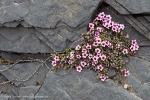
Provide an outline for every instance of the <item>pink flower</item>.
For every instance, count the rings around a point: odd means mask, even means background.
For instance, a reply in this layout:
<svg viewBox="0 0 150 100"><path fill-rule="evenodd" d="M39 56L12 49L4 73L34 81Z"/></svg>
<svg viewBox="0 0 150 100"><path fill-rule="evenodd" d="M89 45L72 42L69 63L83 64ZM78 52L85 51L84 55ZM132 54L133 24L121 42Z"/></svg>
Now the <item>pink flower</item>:
<svg viewBox="0 0 150 100"><path fill-rule="evenodd" d="M105 41L101 42L102 47L105 47L106 45Z"/></svg>
<svg viewBox="0 0 150 100"><path fill-rule="evenodd" d="M102 54L104 55L101 55L101 59L103 62L106 58L106 55Z"/></svg>
<svg viewBox="0 0 150 100"><path fill-rule="evenodd" d="M125 77L130 75L129 71L125 71L124 74Z"/></svg>
<svg viewBox="0 0 150 100"><path fill-rule="evenodd" d="M84 47L82 50L82 53L86 53L87 51Z"/></svg>
<svg viewBox="0 0 150 100"><path fill-rule="evenodd" d="M81 66L77 66L76 69L79 73L80 72L82 71L82 67Z"/></svg>
<svg viewBox="0 0 150 100"><path fill-rule="evenodd" d="M80 63L82 67L85 67L86 66L86 62L82 61Z"/></svg>
<svg viewBox="0 0 150 100"><path fill-rule="evenodd" d="M117 28L113 26L112 29L112 31L117 32Z"/></svg>
<svg viewBox="0 0 150 100"><path fill-rule="evenodd" d="M101 14L100 12L98 16L105 17L105 16L104 12L101 12Z"/></svg>
<svg viewBox="0 0 150 100"><path fill-rule="evenodd" d="M92 59L93 57L92 53L91 55L90 53L88 56L89 59Z"/></svg>
<svg viewBox="0 0 150 100"><path fill-rule="evenodd" d="M70 59L73 59L74 57L74 55L70 55Z"/></svg>
<svg viewBox="0 0 150 100"><path fill-rule="evenodd" d="M104 67L102 65L98 65L97 68L98 69L100 69L102 71Z"/></svg>
<svg viewBox="0 0 150 100"><path fill-rule="evenodd" d="M117 32L120 33L120 28L117 28Z"/></svg>
<svg viewBox="0 0 150 100"><path fill-rule="evenodd" d="M89 27L92 28L94 28L94 24L93 23L89 23Z"/></svg>
<svg viewBox="0 0 150 100"><path fill-rule="evenodd" d="M127 49L123 49L122 53L123 51L123 54L128 54L128 50Z"/></svg>
<svg viewBox="0 0 150 100"><path fill-rule="evenodd" d="M95 25L99 25L97 24L100 22L96 21L94 23Z"/></svg>
<svg viewBox="0 0 150 100"><path fill-rule="evenodd" d="M92 65L95 66L97 63L97 61L92 61Z"/></svg>
<svg viewBox="0 0 150 100"><path fill-rule="evenodd" d="M120 48L120 44L116 44L116 47L117 49Z"/></svg>
<svg viewBox="0 0 150 100"><path fill-rule="evenodd" d="M95 37L95 41L97 44L101 44L101 38L97 37Z"/></svg>
<svg viewBox="0 0 150 100"><path fill-rule="evenodd" d="M111 28L114 24L114 22L111 21L110 24Z"/></svg>
<svg viewBox="0 0 150 100"><path fill-rule="evenodd" d="M86 49L91 49L91 45L87 44Z"/></svg>
<svg viewBox="0 0 150 100"><path fill-rule="evenodd" d="M110 42L109 43L107 46L110 47L112 46Z"/></svg>
<svg viewBox="0 0 150 100"><path fill-rule="evenodd" d="M76 50L80 50L81 46L79 45L77 45L75 49Z"/></svg>
<svg viewBox="0 0 150 100"><path fill-rule="evenodd" d="M54 59L55 61L59 61L59 59L60 61L59 56L55 56Z"/></svg>
<svg viewBox="0 0 150 100"><path fill-rule="evenodd" d="M71 53L70 51L70 55L74 55L74 54L73 50Z"/></svg>
<svg viewBox="0 0 150 100"><path fill-rule="evenodd" d="M132 44L130 48L131 51L135 51L135 48Z"/></svg>
<svg viewBox="0 0 150 100"><path fill-rule="evenodd" d="M68 64L72 64L72 61L70 60L69 59Z"/></svg>
<svg viewBox="0 0 150 100"><path fill-rule="evenodd" d="M137 45L135 45L135 50L138 50L139 48L139 46Z"/></svg>
<svg viewBox="0 0 150 100"><path fill-rule="evenodd" d="M102 20L104 18L100 16L98 16L97 15L96 20Z"/></svg>
<svg viewBox="0 0 150 100"><path fill-rule="evenodd" d="M90 31L90 33L94 34L94 29L91 28Z"/></svg>
<svg viewBox="0 0 150 100"><path fill-rule="evenodd" d="M56 66L56 61L52 61L51 65L52 63L52 66Z"/></svg>
<svg viewBox="0 0 150 100"><path fill-rule="evenodd" d="M74 57L74 52L70 52L70 59L73 59Z"/></svg>
<svg viewBox="0 0 150 100"><path fill-rule="evenodd" d="M93 42L93 46L97 47L98 45L98 43L97 42Z"/></svg>
<svg viewBox="0 0 150 100"><path fill-rule="evenodd" d="M103 32L103 29L101 27L97 27L97 31L102 32Z"/></svg>
<svg viewBox="0 0 150 100"><path fill-rule="evenodd" d="M85 58L89 55L86 53L82 53L82 57Z"/></svg>
<svg viewBox="0 0 150 100"><path fill-rule="evenodd" d="M133 54L133 52L130 52L130 56L134 55Z"/></svg>
<svg viewBox="0 0 150 100"><path fill-rule="evenodd" d="M105 45L108 46L109 46L110 42L109 41L105 41Z"/></svg>
<svg viewBox="0 0 150 100"><path fill-rule="evenodd" d="M106 77L104 76L100 76L101 81L105 81L106 79Z"/></svg>
<svg viewBox="0 0 150 100"><path fill-rule="evenodd" d="M123 31L125 27L123 24L120 24L120 27Z"/></svg>
<svg viewBox="0 0 150 100"><path fill-rule="evenodd" d="M94 60L96 62L98 59L97 55L96 57L95 55L93 58L93 62Z"/></svg>
<svg viewBox="0 0 150 100"><path fill-rule="evenodd" d="M80 59L82 57L80 56L82 55L78 54L77 53L76 58Z"/></svg>
<svg viewBox="0 0 150 100"><path fill-rule="evenodd" d="M110 26L111 27L109 23L104 23L103 26L107 28L108 30Z"/></svg>
<svg viewBox="0 0 150 100"><path fill-rule="evenodd" d="M101 52L100 48L96 48L95 51L96 53L100 53Z"/></svg>
<svg viewBox="0 0 150 100"><path fill-rule="evenodd" d="M106 15L106 18L110 20L113 18L109 15Z"/></svg>
<svg viewBox="0 0 150 100"><path fill-rule="evenodd" d="M101 56L101 54L99 53L96 55L99 59Z"/></svg>
<svg viewBox="0 0 150 100"><path fill-rule="evenodd" d="M100 34L97 30L95 33L95 37L98 37Z"/></svg>
<svg viewBox="0 0 150 100"><path fill-rule="evenodd" d="M132 40L132 44L135 45L137 44L137 41L136 40Z"/></svg>

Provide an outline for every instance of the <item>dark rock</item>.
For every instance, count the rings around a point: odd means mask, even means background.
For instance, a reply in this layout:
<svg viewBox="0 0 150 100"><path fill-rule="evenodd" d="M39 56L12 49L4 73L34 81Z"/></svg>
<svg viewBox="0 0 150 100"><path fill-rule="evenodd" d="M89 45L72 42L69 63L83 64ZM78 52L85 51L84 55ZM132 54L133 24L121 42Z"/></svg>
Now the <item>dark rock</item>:
<svg viewBox="0 0 150 100"><path fill-rule="evenodd" d="M29 12L29 8L26 3L22 3L18 4L13 4L9 6L7 6L1 7L0 12L0 23L3 24L7 22L11 22L19 20L23 17L25 17Z"/></svg>
<svg viewBox="0 0 150 100"><path fill-rule="evenodd" d="M128 83L131 84L135 92L138 92L142 85L140 81L141 80L139 80L134 76L131 74L128 78Z"/></svg>
<svg viewBox="0 0 150 100"><path fill-rule="evenodd" d="M8 22L4 23L4 25L2 26L9 27L17 27L19 24L19 22L14 22L10 23L12 22L6 23Z"/></svg>
<svg viewBox="0 0 150 100"><path fill-rule="evenodd" d="M145 83L137 94L138 96L142 98L142 100L149 100L150 98L150 94L149 96L150 90L150 83Z"/></svg>
<svg viewBox="0 0 150 100"><path fill-rule="evenodd" d="M116 71L113 69L112 69L108 71L108 77L112 77L116 75Z"/></svg>
<svg viewBox="0 0 150 100"><path fill-rule="evenodd" d="M142 84L146 82L148 80L146 79L150 79L148 78L150 77L145 74L149 69L150 62L145 61L139 58L134 57L133 56L128 64L126 64L133 76L134 76L139 80L140 80Z"/></svg>
<svg viewBox="0 0 150 100"><path fill-rule="evenodd" d="M4 93L8 95L12 95L13 97L14 94L12 90L12 89L16 88L13 84L7 83L5 84L0 84L0 93ZM2 83L8 81L6 77L1 74L0 75L0 83Z"/></svg>
<svg viewBox="0 0 150 100"><path fill-rule="evenodd" d="M7 28L1 27L0 30L1 30L0 35L0 46L2 51L8 51L22 53L36 53L40 52L43 53L48 52L52 52L52 49L49 47L44 43L40 41L34 34L35 34L38 33L35 30L35 29L21 27L15 28ZM35 33L33 34L31 33Z"/></svg>
<svg viewBox="0 0 150 100"><path fill-rule="evenodd" d="M115 0L105 0L103 1L111 6L121 14L131 14L130 11L129 11L126 9L119 3Z"/></svg>
<svg viewBox="0 0 150 100"><path fill-rule="evenodd" d="M142 0L135 0L137 1L133 0L132 0L124 2L124 0L115 0L119 3L125 8L133 14L142 14L140 13L145 14L150 14L150 5L149 7L150 3L149 0L145 0L141 1Z"/></svg>
<svg viewBox="0 0 150 100"><path fill-rule="evenodd" d="M0 95L0 100L9 100L9 95L1 94Z"/></svg>
<svg viewBox="0 0 150 100"><path fill-rule="evenodd" d="M150 61L150 55L149 57L150 53L150 47L140 47L139 50L136 55L144 60L149 61Z"/></svg>
<svg viewBox="0 0 150 100"><path fill-rule="evenodd" d="M21 56L20 56L16 54L9 53L3 52L1 52L0 55L2 59L9 60L12 62L19 60L22 60Z"/></svg>
<svg viewBox="0 0 150 100"><path fill-rule="evenodd" d="M33 85L35 86L37 83L42 84L43 81L46 74L48 70L44 65L44 67L40 65L42 64L38 63L34 62L36 63L29 63L17 64L13 66L9 69L5 71L1 72L1 74L5 76L7 79L11 81L12 80L13 80L12 83L13 83L17 86L22 83L23 84L26 86ZM1 70L10 66L5 65L1 65L0 68L1 66ZM37 71L31 78L30 76L37 70ZM27 78L30 77L29 79ZM25 81L20 81L23 80Z"/></svg>
<svg viewBox="0 0 150 100"><path fill-rule="evenodd" d="M94 77L90 74L88 74L85 79L84 75L83 75L79 73L74 70L72 70L68 73L70 74L63 75L65 76L57 75L53 74L52 72L48 72L46 76L46 78L42 86L39 91L36 95L37 96L50 96L47 98L43 98L43 100L54 99L58 99L73 100L84 100L82 99L91 100L99 99L101 100L105 99L106 100L119 100L123 99L128 100L132 100L134 97L129 93L121 87L117 87L112 84L112 82L108 81L106 82L111 82L109 83L113 85L112 86L108 85L103 85L102 82L100 82L93 84L91 79L93 79L89 77ZM41 100L38 98L36 98L36 100ZM85 69L84 71L86 71ZM95 76L96 78L96 75Z"/></svg>
<svg viewBox="0 0 150 100"><path fill-rule="evenodd" d="M34 96L38 90L39 90L40 86L29 86L25 87L21 87L19 92L19 96L22 97L18 99L22 100L34 100ZM25 97L22 96L27 96Z"/></svg>
<svg viewBox="0 0 150 100"><path fill-rule="evenodd" d="M78 0L69 2L71 1L67 0L63 1L56 2L58 1L47 1L43 0L39 1L34 1L12 0L9 4L8 0L4 1L6 2L0 2L3 5L0 10L2 14L0 16L0 24L4 26L6 26L1 28L0 36L0 50L5 51L15 52L22 53L53 53L54 51L61 52L66 48L71 46L75 44L73 43L78 40L81 36L82 33L87 31L87 26L91 19L93 11L101 4L103 0L95 0L91 1L89 0ZM5 27L12 27L14 28L5 28ZM12 15L10 16L7 15ZM26 27L31 27L29 28Z"/></svg>

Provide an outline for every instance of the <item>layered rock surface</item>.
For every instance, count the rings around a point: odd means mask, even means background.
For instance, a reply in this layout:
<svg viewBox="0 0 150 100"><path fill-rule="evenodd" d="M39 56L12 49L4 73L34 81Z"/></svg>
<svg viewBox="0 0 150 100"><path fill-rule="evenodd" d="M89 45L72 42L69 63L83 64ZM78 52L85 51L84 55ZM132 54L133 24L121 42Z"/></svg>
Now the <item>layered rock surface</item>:
<svg viewBox="0 0 150 100"><path fill-rule="evenodd" d="M100 99L109 100L150 100L149 92L150 93L150 48L149 49L150 43L149 26L150 22L149 13L149 4L148 0L138 1L132 0L128 1L120 0L0 0L0 56L2 59L9 60L15 62L19 60L30 59L40 59L30 63L29 61L17 63L10 68L8 67L12 65L0 64L0 82L10 81L6 84L0 85L0 99L4 100L60 100L58 99L67 100L102 100ZM131 74L127 79L127 85L130 86L132 91L124 89L124 84L120 85L114 81L109 79L108 81L102 82L96 78L94 72L87 70L82 71L82 73L79 73L72 69L67 73L68 71L59 70L56 74L50 71L51 65L49 60L46 67L42 62L50 56L49 54L39 54L42 53L53 53L54 51L61 52L66 48L75 46L80 43L81 34L84 32L87 32L88 23L101 11L111 15L114 21L125 24L124 35L129 36L129 39L145 40L138 42L140 48L134 57L129 59L125 59L127 66ZM115 74L112 70L109 75L113 75ZM64 75L60 75L60 74L68 73ZM108 4L107 6L104 2ZM1 71L5 69L8 70Z"/></svg>

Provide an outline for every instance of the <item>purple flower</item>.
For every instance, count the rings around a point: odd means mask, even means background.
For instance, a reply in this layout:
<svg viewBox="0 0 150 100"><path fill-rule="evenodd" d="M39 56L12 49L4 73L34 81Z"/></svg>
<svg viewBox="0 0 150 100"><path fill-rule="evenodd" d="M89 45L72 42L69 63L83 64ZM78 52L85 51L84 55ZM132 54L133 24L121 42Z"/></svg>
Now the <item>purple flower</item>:
<svg viewBox="0 0 150 100"><path fill-rule="evenodd" d="M82 55L78 54L77 53L76 58L80 59L82 57L80 56Z"/></svg>
<svg viewBox="0 0 150 100"><path fill-rule="evenodd" d="M98 69L102 71L104 67L102 65L98 65L97 68Z"/></svg>
<svg viewBox="0 0 150 100"><path fill-rule="evenodd" d="M85 67L86 66L86 62L82 61L80 63L82 67Z"/></svg>
<svg viewBox="0 0 150 100"><path fill-rule="evenodd" d="M76 69L79 73L80 72L82 71L82 67L81 66L77 66Z"/></svg>
<svg viewBox="0 0 150 100"><path fill-rule="evenodd" d="M128 54L128 50L127 49L123 49L122 53L123 51L123 54Z"/></svg>
<svg viewBox="0 0 150 100"><path fill-rule="evenodd" d="M104 76L100 76L101 81L105 81L106 79L106 77Z"/></svg>
<svg viewBox="0 0 150 100"><path fill-rule="evenodd" d="M59 59L60 61L59 56L55 56L54 59L55 61L59 61Z"/></svg>
<svg viewBox="0 0 150 100"><path fill-rule="evenodd" d="M76 50L80 50L81 46L79 45L77 45L75 49Z"/></svg>
<svg viewBox="0 0 150 100"><path fill-rule="evenodd" d="M52 66L56 66L56 61L52 61L51 65L52 63Z"/></svg>
<svg viewBox="0 0 150 100"><path fill-rule="evenodd" d="M94 24L93 23L89 23L89 27L92 28L94 28Z"/></svg>
<svg viewBox="0 0 150 100"><path fill-rule="evenodd" d="M124 74L125 78L126 77L130 75L129 71L125 71Z"/></svg>

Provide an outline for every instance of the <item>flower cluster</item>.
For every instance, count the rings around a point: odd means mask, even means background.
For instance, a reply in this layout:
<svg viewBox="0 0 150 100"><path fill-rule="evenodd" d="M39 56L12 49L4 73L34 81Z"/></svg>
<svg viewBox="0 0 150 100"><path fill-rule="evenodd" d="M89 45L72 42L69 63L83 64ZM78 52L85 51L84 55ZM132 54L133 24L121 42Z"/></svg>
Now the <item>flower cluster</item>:
<svg viewBox="0 0 150 100"><path fill-rule="evenodd" d="M105 81L108 77L108 71L113 69L114 70L118 73L114 76L121 75L126 77L126 76L130 75L129 71L125 68L123 61L123 57L129 57L139 49L139 47L136 40L131 41L127 39L121 34L120 33L124 30L125 26L112 21L112 17L109 15L105 15L103 11L102 13L100 13L92 23L89 23L89 32L83 34L82 44L78 45L74 48L67 49L61 54L56 54L52 56L54 60L52 62L53 70L55 70L58 68L71 68L75 67L77 72L82 72L84 68L85 69L89 69L95 71L98 77L101 81Z"/></svg>

